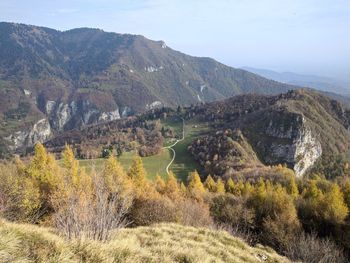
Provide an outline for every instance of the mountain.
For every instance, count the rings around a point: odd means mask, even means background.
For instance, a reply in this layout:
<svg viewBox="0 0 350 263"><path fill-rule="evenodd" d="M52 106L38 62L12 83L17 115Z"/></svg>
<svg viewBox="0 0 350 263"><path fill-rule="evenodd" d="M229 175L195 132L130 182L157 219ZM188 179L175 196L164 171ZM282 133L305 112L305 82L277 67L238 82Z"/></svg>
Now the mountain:
<svg viewBox="0 0 350 263"><path fill-rule="evenodd" d="M44 141L61 131L82 127L88 124L117 119L157 107L185 105L222 99L238 94L250 93L267 94L275 94L287 91L296 87L264 78L244 70L229 67L209 58L192 57L171 49L162 41L153 41L138 35L109 33L98 29L82 28L62 32L52 29L28 25L2 22L0 26L0 146L3 150L8 148L15 150L32 145L37 141Z"/></svg>
<svg viewBox="0 0 350 263"><path fill-rule="evenodd" d="M137 143L140 155L144 156L158 154L168 133L164 127L168 127L174 118L184 117L186 125L185 139L181 144L180 148L188 151L187 161L197 162L205 174L227 177L257 174L273 173L267 167L271 165L285 164L294 171L297 176L303 176L311 169L324 164L329 165L340 156L347 156L350 149L350 109L345 107L339 102L319 92L302 89L276 95L265 95L251 94L237 95L228 99L182 108L179 112L167 108L155 109L147 113L127 119L119 120L93 125L77 131L67 131L49 140L45 145L53 152L60 152L66 143L73 145L79 158L99 158L103 149L108 148L129 152L134 150L131 142ZM328 177L338 176L342 173L325 172ZM172 124L175 129L182 123Z"/></svg>
<svg viewBox="0 0 350 263"><path fill-rule="evenodd" d="M192 143L190 148L191 152L207 171L207 173L230 176L238 172L242 175L244 168L257 168L263 164L267 165L286 164L295 171L297 176L302 176L311 168L318 164L330 162L330 158L335 159L340 155L348 155L350 148L350 110L337 101L317 92L309 90L295 90L287 93L273 96L253 95L240 95L221 102L214 102L194 109L192 115L201 116L201 121L214 123L215 127L214 132Z"/></svg>
<svg viewBox="0 0 350 263"><path fill-rule="evenodd" d="M283 83L305 87L313 88L318 90L346 95L350 95L350 84L343 81L333 79L333 78L311 75L299 74L291 72L278 72L270 70L265 69L261 69L249 67L243 67L242 69L246 70L264 77L270 79Z"/></svg>

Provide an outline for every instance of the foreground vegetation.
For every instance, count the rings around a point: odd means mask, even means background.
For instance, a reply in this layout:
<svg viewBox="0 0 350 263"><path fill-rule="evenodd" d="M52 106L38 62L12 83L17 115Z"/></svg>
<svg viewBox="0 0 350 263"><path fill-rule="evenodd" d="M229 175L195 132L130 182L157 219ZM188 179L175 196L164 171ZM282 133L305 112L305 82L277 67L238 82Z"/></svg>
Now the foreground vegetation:
<svg viewBox="0 0 350 263"><path fill-rule="evenodd" d="M240 239L230 236L227 232L210 230L203 228L186 227L174 224L162 224L149 227L140 227L132 229L123 229L113 234L108 242L101 242L89 240L80 241L76 240L67 241L50 229L26 224L16 224L0 221L0 262L67 262L95 262L177 262L249 262L256 262L260 259L266 259L265 262L290 262L285 258L281 257L270 249L260 246L254 249Z"/></svg>
<svg viewBox="0 0 350 263"><path fill-rule="evenodd" d="M114 252L98 242L106 242L112 246L128 240L115 241L114 236L130 232L125 227L133 227L148 226L161 223L173 223L196 227L221 228L255 246L260 243L269 246L294 261L313 262L347 262L345 257L349 247L350 234L349 221L350 193L350 182L345 178L336 182L330 182L315 174L308 179L296 181L293 171L281 165L267 168L264 175L224 181L220 178L215 180L209 175L203 182L196 171L190 172L186 184L179 182L172 172L165 180L159 175L151 182L140 157L135 156L127 172L112 154L100 167L86 171L75 158L72 149L66 145L60 165L50 153L39 143L35 148L35 154L29 162L25 163L18 159L0 165L0 212L2 218L19 223L31 223L51 228L56 233L73 244L63 256L78 253L85 261L98 256L107 257ZM231 253L229 248L221 253L215 241L211 241L201 234L209 230L200 230L192 235L189 229L176 228L180 233L175 230L165 230L173 233L172 242L185 244L193 253L180 254L187 249L174 247L175 255L166 244L157 243L159 238L167 238L163 232L155 227L150 233L158 237L153 241L147 241L147 234L138 235L140 244L150 246L149 256L171 261L194 262L201 259L202 249L220 261L225 255L238 257L249 262L250 255ZM9 254L8 250L24 249L24 243L15 238L17 232L5 231L3 235L5 239L4 244L0 245L1 255ZM193 244L179 238L188 235L196 242L209 242L209 244ZM43 241L40 253L49 253L45 247L52 245ZM13 237L15 246L9 248L5 244ZM96 250L92 244L101 244L101 251ZM136 256L141 258L145 255L141 251ZM16 226L5 222L3 226ZM131 255L124 251L120 256ZM177 260L178 255L187 256ZM79 245L84 247L75 247L76 240ZM59 237L51 237L57 241ZM239 242L235 245L241 247Z"/></svg>

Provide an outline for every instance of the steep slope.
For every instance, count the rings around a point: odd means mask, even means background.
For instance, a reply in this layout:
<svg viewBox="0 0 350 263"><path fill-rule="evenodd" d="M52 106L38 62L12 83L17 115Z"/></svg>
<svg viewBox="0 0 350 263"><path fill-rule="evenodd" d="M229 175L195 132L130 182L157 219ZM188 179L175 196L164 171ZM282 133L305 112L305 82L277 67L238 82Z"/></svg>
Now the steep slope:
<svg viewBox="0 0 350 263"><path fill-rule="evenodd" d="M243 147L248 150L242 151L232 146L239 144L241 149L245 144L245 136L261 161L267 165L285 163L294 170L297 175L301 176L322 157L348 153L350 148L350 134L349 129L350 111L342 106L342 104L319 93L307 90L296 90L284 94L273 96L242 95L220 102L214 102L191 110L198 116L202 117L202 121L212 122L215 126L216 134L203 140L201 144L192 143L192 153L200 156L203 152L200 148L211 154L204 159L202 157L201 162L212 161L211 169L219 162L230 163L230 159L240 156L244 156L243 160L250 160L250 165L257 165L255 155L250 152L248 147ZM219 154L229 144L234 151L213 162L213 156ZM219 174L229 176L228 172L233 166L224 166ZM244 137L232 135L232 130L240 130ZM214 140L221 143L210 143ZM221 146L218 150L217 145Z"/></svg>
<svg viewBox="0 0 350 263"><path fill-rule="evenodd" d="M280 256L271 249L260 246L256 247L250 247L240 239L230 236L227 232L213 231L207 229L188 227L172 224L163 224L150 227L140 227L133 229L123 229L117 233L106 243L85 240L82 242L65 240L48 229L30 225L22 225L0 221L0 262L112 262L233 262L237 263L244 262L290 262L287 258Z"/></svg>
<svg viewBox="0 0 350 263"><path fill-rule="evenodd" d="M308 90L297 90L282 94L269 96L252 94L240 95L224 100L183 108L179 112L166 108L153 110L148 113L130 118L128 122L117 120L103 124L99 124L76 131L66 132L48 141L45 145L52 151L60 151L66 142L72 144L78 153L89 151L94 147L99 155L104 147L120 148L125 145L124 150L128 152L130 141L134 140L138 141L138 150L147 149L150 155L154 154L160 149L162 126L158 119L183 117L193 131L207 126L204 132L197 131L195 136L187 134L192 139L184 138L190 143L183 146L203 168L207 174L228 177L234 175L244 175L262 169L266 171L266 165L286 164L295 171L297 176L302 176L319 161L324 163L330 158L334 160L341 156L349 155L350 145L350 110L337 101L325 96L320 93ZM338 165L348 167L347 162Z"/></svg>
<svg viewBox="0 0 350 263"><path fill-rule="evenodd" d="M226 98L236 94L250 93L273 94L284 92L296 87L265 79L247 71L226 66L212 59L192 57L173 50L161 41L151 41L142 36L111 33L96 29L81 28L62 32L47 28L2 22L0 26L0 110L1 124L0 137L2 142L11 142L11 150L31 145L38 140L44 141L58 131L67 130L98 122L112 120L148 109L161 106L188 105L194 103L211 101ZM43 127L35 129L34 125Z"/></svg>

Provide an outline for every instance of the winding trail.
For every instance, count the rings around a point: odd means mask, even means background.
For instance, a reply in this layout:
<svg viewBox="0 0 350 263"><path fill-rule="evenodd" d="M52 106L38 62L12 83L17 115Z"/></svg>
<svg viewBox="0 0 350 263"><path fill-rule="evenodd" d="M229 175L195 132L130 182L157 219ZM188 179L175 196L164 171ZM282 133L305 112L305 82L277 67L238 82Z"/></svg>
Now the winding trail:
<svg viewBox="0 0 350 263"><path fill-rule="evenodd" d="M183 123L182 138L177 140L171 145L164 147L162 148L164 149L168 149L172 151L173 153L173 157L172 159L167 166L166 169L167 174L169 175L169 168L172 164L175 159L176 155L176 153L174 149L173 148L176 144L184 140L185 136L185 122L183 118L181 118Z"/></svg>

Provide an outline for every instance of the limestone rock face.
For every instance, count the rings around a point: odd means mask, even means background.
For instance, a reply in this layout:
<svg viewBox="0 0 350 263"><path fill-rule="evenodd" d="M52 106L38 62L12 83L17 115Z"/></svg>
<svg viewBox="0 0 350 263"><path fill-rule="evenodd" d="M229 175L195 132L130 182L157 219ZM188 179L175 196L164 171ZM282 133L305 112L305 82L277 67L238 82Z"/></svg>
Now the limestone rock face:
<svg viewBox="0 0 350 263"><path fill-rule="evenodd" d="M43 142L50 138L52 134L51 125L50 127L49 121L45 118L44 118L35 123L31 129L29 130L23 131L25 130L15 132L4 139L9 140L10 144L11 150L16 150L20 148L26 147L30 147L34 145L38 142Z"/></svg>
<svg viewBox="0 0 350 263"><path fill-rule="evenodd" d="M72 101L69 103L58 102L47 100L45 107L46 113L49 117L50 124L52 128L56 131L60 131L83 127L85 125L96 123L103 121L110 121L120 119L120 114L118 108L114 110L110 111L103 111L99 109L88 100L80 101Z"/></svg>
<svg viewBox="0 0 350 263"><path fill-rule="evenodd" d="M266 129L261 132L262 138L257 144L258 148L263 149L262 157L266 163L270 164L283 163L289 164L294 170L297 176L302 176L316 161L322 154L322 149L321 144L308 126L306 121L302 114L290 113L287 122L284 118L282 122L278 117L271 119Z"/></svg>
<svg viewBox="0 0 350 263"><path fill-rule="evenodd" d="M300 136L295 145L294 159L295 161L294 170L297 176L302 176L309 168L313 166L317 159L321 157L322 153L322 148L320 143L313 135L310 129L306 129L301 132Z"/></svg>
<svg viewBox="0 0 350 263"><path fill-rule="evenodd" d="M63 131L83 127L83 126L95 123L115 120L121 118L119 111L119 107L111 111L104 111L98 108L88 100L79 101L73 100L69 102L56 101L52 100L48 100L43 104L42 111L46 116L45 118L41 119L31 127L26 127L26 128L12 133L5 138L10 143L9 147L11 151L15 151L33 146L38 142L43 142L52 137L53 134Z"/></svg>
<svg viewBox="0 0 350 263"><path fill-rule="evenodd" d="M110 121L122 118L120 116L119 110L117 109L114 111L106 112L102 112L101 115L100 115L98 120L101 121Z"/></svg>

